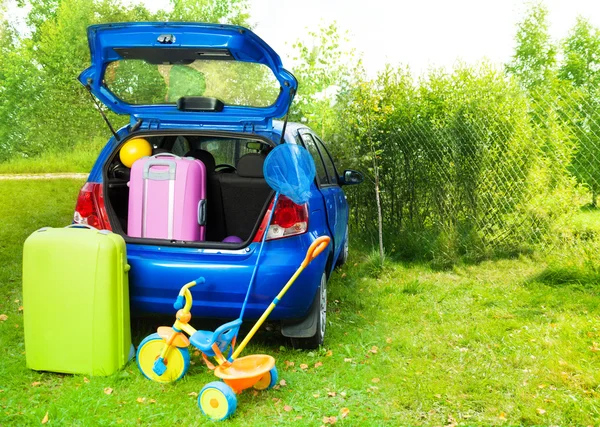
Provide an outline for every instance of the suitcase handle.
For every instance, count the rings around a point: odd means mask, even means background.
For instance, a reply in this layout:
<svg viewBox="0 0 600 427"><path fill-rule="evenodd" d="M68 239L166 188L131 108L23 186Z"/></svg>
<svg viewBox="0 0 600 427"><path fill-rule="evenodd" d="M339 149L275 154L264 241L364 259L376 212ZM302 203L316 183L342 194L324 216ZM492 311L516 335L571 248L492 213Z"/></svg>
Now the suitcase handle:
<svg viewBox="0 0 600 427"><path fill-rule="evenodd" d="M177 159L181 159L181 157L176 155L172 153L159 153L152 156L150 157L154 159L155 159L159 157L172 157Z"/></svg>
<svg viewBox="0 0 600 427"><path fill-rule="evenodd" d="M152 158L148 160L144 166L143 177L144 179L161 180L175 180L176 164L174 161L166 159L164 160ZM169 170L165 171L149 171L154 166L167 166Z"/></svg>
<svg viewBox="0 0 600 427"><path fill-rule="evenodd" d="M86 224L71 224L64 227L65 228L85 228L93 230L98 230L98 229L90 225Z"/></svg>

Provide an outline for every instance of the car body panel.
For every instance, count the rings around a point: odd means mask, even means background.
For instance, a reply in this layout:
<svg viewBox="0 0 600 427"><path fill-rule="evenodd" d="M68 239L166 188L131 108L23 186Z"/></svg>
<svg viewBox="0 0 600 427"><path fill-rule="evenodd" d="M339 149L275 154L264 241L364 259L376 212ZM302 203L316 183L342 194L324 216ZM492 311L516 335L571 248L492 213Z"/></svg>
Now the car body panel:
<svg viewBox="0 0 600 427"><path fill-rule="evenodd" d="M117 114L129 114L133 121L141 120L146 122L156 120L162 123L200 123L204 126L210 125L235 127L238 131L241 127L250 125L256 128L270 128L273 118L282 117L286 114L297 88L297 81L291 73L283 68L280 58L272 48L250 30L240 26L196 23L137 22L133 23L100 24L88 27L88 39L92 65L81 73L78 80L91 91L100 101ZM128 49L153 48L168 51L182 50L217 49L229 52L233 60L258 63L269 67L281 85L281 91L275 103L268 107L253 107L226 105L221 112L200 112L180 111L175 104L137 105L127 103L115 96L103 83L103 77L108 63L123 59L115 49ZM172 36L174 41L167 44L158 41L164 35ZM169 54L161 54L167 58Z"/></svg>

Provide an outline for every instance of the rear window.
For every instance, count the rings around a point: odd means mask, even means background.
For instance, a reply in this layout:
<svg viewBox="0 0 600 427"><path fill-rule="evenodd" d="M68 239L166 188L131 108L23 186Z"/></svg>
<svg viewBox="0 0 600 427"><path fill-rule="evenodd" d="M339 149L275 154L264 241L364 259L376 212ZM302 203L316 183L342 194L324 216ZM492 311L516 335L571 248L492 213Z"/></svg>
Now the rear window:
<svg viewBox="0 0 600 427"><path fill-rule="evenodd" d="M248 153L266 152L271 148L266 143L249 139L241 138L213 137L196 135L166 135L162 136L146 137L152 146L155 152L158 148L163 152L171 153L180 156L190 155L190 152L200 149L210 152L215 159L216 165L229 165L234 166L238 163L239 158Z"/></svg>
<svg viewBox="0 0 600 427"><path fill-rule="evenodd" d="M196 60L189 64L160 65L152 64L140 59L124 59L109 63L104 75L104 85L116 96L126 103L138 105L173 104L182 96L198 96L215 97L227 105L258 107L267 107L273 105L280 92L280 85L270 69L263 64L237 61L209 60Z"/></svg>

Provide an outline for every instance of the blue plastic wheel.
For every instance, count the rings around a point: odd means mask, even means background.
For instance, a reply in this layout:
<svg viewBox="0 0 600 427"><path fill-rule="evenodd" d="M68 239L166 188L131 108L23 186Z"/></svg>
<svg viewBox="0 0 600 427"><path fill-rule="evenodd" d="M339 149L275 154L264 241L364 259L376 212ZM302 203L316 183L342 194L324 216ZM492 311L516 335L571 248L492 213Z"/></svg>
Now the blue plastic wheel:
<svg viewBox="0 0 600 427"><path fill-rule="evenodd" d="M271 370L264 375L253 387L258 390L267 390L273 388L278 382L278 371L275 365Z"/></svg>
<svg viewBox="0 0 600 427"><path fill-rule="evenodd" d="M164 372L158 376L154 370L154 364L159 357L166 343L156 332L145 338L139 345L136 355L136 360L138 367L144 376L150 380L163 383L167 383L176 381L183 377L189 368L190 364L190 356L188 348L172 348L169 352L165 365Z"/></svg>
<svg viewBox="0 0 600 427"><path fill-rule="evenodd" d="M237 398L235 393L232 388L223 382L219 381L213 381L202 388L202 389L198 397L198 405L204 415L213 420L220 421L227 419L234 413L237 407Z"/></svg>

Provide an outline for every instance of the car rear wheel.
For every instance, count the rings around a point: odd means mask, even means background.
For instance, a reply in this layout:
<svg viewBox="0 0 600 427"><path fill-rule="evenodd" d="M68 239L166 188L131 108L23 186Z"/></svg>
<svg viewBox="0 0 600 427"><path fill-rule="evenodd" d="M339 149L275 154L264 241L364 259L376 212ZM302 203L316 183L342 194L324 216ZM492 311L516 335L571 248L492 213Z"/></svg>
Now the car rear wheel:
<svg viewBox="0 0 600 427"><path fill-rule="evenodd" d="M311 311L310 316L316 316L316 331L313 336L306 338L291 338L291 341L294 348L301 349L314 349L323 344L324 340L326 325L327 293L327 278L325 270L322 275L319 287L315 296L315 302L312 306L317 308Z"/></svg>

